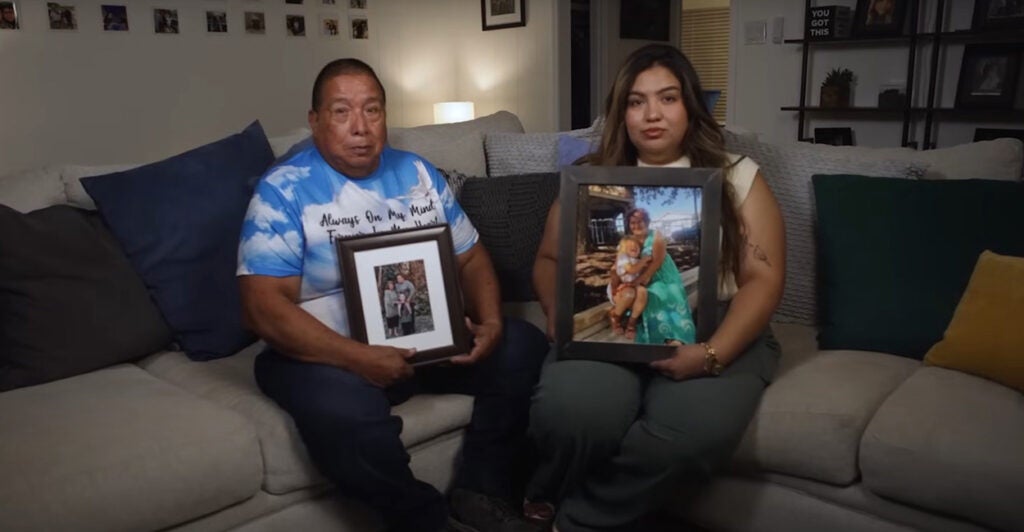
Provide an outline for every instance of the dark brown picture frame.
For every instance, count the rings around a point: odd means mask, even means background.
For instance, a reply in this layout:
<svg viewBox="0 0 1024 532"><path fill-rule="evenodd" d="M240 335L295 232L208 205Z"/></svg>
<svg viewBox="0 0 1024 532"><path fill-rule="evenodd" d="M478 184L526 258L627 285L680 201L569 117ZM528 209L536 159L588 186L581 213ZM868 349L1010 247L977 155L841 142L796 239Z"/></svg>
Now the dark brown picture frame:
<svg viewBox="0 0 1024 532"><path fill-rule="evenodd" d="M481 0L482 31L486 31L516 27L522 27L526 26L526 0ZM499 12L494 12L499 7L504 8ZM511 11L505 12L504 11L511 7Z"/></svg>
<svg viewBox="0 0 1024 532"><path fill-rule="evenodd" d="M620 201L624 212L629 205L638 206L636 188L669 189L700 189L697 237L699 244L699 265L712 266L700 268L696 281L697 291L697 309L693 316L696 326L696 340L700 342L709 338L717 326L717 309L720 208L722 193L722 179L720 170L701 168L659 168L571 166L561 172L559 248L557 272L556 333L555 346L559 359L585 359L618 362L644 363L673 356L674 346L604 341L578 340L576 330L578 235L590 234L591 195L603 201ZM624 193L613 195L603 193L626 188ZM588 226L584 232L579 224L586 219ZM667 205L674 205L671 195L667 200ZM585 309L578 314L590 313L594 309Z"/></svg>
<svg viewBox="0 0 1024 532"><path fill-rule="evenodd" d="M1021 46L1013 44L966 44L962 58L955 102L955 108L966 109L1009 109L1013 107L1016 96L1021 57ZM994 82L987 81L990 72L994 72L993 76Z"/></svg>
<svg viewBox="0 0 1024 532"><path fill-rule="evenodd" d="M900 36L904 34L905 23L909 0L858 0L854 17L853 34L858 37L889 37ZM881 20L874 17L871 13L871 9L879 2L891 2L892 8L890 15Z"/></svg>
<svg viewBox="0 0 1024 532"><path fill-rule="evenodd" d="M418 351L410 361L414 365L431 364L444 361L453 356L468 353L471 347L469 334L464 321L465 315L450 227L446 223L388 232L338 239L336 243L352 338L363 343L401 347L415 347ZM377 281L372 272L377 266L411 260L423 260L428 264L426 278L430 296L433 327L431 331L388 339L385 332Z"/></svg>
<svg viewBox="0 0 1024 532"><path fill-rule="evenodd" d="M1024 29L1024 3L1018 3L1013 6L1001 6L1004 10L1013 7L1013 12L1005 13L999 12L999 6L994 5L992 0L975 0L974 10L972 22L972 29L976 31L1014 29Z"/></svg>

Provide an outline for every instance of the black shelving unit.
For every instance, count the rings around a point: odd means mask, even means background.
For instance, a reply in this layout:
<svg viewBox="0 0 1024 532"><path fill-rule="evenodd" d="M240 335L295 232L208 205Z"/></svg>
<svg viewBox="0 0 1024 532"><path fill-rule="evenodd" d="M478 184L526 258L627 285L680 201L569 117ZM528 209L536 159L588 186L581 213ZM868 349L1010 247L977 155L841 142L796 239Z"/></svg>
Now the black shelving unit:
<svg viewBox="0 0 1024 532"><path fill-rule="evenodd" d="M781 107L782 111L798 112L798 141L810 141L805 132L808 114L839 116L866 116L886 120L902 120L901 146L917 148L917 143L909 141L911 125L921 119L924 123L922 145L925 150L936 147L932 137L936 117L960 119L983 119L991 121L1024 121L1024 110L995 110L942 108L935 105L939 63L943 44L976 42L999 43L1023 43L1024 38L1018 30L992 30L980 31L968 30L944 31L945 0L935 0L935 22L932 31L919 32L920 8L923 0L910 0L907 7L908 27L906 35L879 37L853 37L827 40L803 39L786 39L783 43L800 45L802 49L801 78L799 105ZM812 47L863 47L905 45L908 50L905 105L901 108L855 107L834 108L806 105L808 98L808 63ZM914 91L919 45L922 41L931 41L930 65L924 106L914 107L915 95ZM812 0L805 0L805 14L810 14ZM805 18L805 31L810 25Z"/></svg>

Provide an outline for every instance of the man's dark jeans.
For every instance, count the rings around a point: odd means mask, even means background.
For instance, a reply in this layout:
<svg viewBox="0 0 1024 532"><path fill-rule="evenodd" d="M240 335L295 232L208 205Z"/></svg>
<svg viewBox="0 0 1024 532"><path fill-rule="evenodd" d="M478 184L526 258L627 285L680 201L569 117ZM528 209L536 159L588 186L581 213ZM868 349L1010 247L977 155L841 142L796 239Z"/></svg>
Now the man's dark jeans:
<svg viewBox="0 0 1024 532"><path fill-rule="evenodd" d="M472 419L464 438L461 461L453 485L493 496L508 497L513 494L512 478L526 448L526 431L532 392L549 345L541 330L522 320L505 319L503 340L490 356L473 366L432 366L417 369L415 377L385 390L374 386L360 376L337 367L300 362L268 348L256 358L255 375L260 388L292 416L314 463L342 494L363 501L379 511L391 531L425 531L442 529L448 514L444 496L432 486L414 478L409 466L409 456L399 438L403 426L400 418L391 414L391 407L418 393L465 393L475 397Z"/></svg>

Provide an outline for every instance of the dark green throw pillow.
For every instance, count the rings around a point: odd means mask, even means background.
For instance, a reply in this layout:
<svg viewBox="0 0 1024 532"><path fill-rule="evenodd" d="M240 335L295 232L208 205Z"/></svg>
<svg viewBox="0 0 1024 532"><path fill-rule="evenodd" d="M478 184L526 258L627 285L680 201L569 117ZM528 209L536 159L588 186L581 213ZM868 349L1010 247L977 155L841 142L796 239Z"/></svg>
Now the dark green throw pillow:
<svg viewBox="0 0 1024 532"><path fill-rule="evenodd" d="M557 173L534 174L465 179L458 197L460 204L480 234L480 240L491 256L501 288L502 301L528 301L537 299L532 284L532 270L549 209L558 194L560 181Z"/></svg>
<svg viewBox="0 0 1024 532"><path fill-rule="evenodd" d="M66 206L55 206L23 214L0 204L0 391L42 383L137 359L169 346L172 334L140 279L97 213Z"/></svg>
<svg viewBox="0 0 1024 532"><path fill-rule="evenodd" d="M1024 256L1024 183L983 180L912 180L843 175L814 175L813 180L818 219L819 309L819 347L823 349L852 349L878 351L919 359L943 336L981 252L986 249L1002 255Z"/></svg>

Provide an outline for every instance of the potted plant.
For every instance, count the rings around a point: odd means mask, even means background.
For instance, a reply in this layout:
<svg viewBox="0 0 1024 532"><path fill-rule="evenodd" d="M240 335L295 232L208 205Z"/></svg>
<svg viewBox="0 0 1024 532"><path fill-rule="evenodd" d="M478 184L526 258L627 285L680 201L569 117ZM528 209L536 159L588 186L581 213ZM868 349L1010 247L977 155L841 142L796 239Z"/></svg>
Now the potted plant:
<svg viewBox="0 0 1024 532"><path fill-rule="evenodd" d="M827 75L821 86L820 99L820 107L836 108L849 107L851 98L851 89L856 80L854 73L850 70L845 68L841 69L835 67Z"/></svg>

